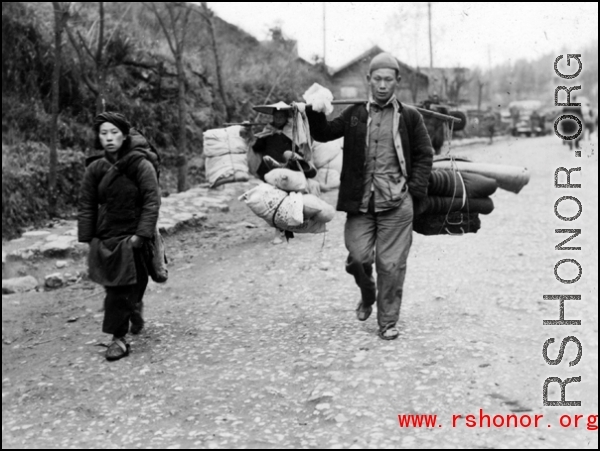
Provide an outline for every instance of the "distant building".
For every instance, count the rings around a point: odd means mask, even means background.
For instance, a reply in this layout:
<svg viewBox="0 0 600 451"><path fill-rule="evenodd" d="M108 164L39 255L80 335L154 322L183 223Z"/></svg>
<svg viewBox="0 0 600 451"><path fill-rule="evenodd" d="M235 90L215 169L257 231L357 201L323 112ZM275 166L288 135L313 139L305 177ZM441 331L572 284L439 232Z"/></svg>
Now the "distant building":
<svg viewBox="0 0 600 451"><path fill-rule="evenodd" d="M372 58L383 51L380 47L375 46L370 49L339 68L330 72L332 84L334 87L333 94L336 99L367 99L369 92L368 83L366 77L368 73L368 67ZM426 75L398 60L400 68L401 82L396 94L399 100L408 103L418 103L426 99L429 94L428 86L429 82Z"/></svg>
<svg viewBox="0 0 600 451"><path fill-rule="evenodd" d="M437 94L441 101L454 103L455 104L468 103L472 100L468 98L468 88L471 78L471 73L469 69L462 67L451 67L449 68L422 68L421 72L427 75L429 79L429 95L433 95Z"/></svg>

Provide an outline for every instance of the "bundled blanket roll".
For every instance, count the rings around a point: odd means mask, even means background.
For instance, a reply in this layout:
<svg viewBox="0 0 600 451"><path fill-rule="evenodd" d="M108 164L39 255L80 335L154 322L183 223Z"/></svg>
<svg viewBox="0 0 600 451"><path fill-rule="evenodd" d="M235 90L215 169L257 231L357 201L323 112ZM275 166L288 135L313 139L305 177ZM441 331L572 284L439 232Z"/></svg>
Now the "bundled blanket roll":
<svg viewBox="0 0 600 451"><path fill-rule="evenodd" d="M477 174L465 172L460 172L449 170L439 170L433 169L429 178L428 193L430 196L449 197L457 196L462 198L464 193L463 186L466 187L467 197L480 199L488 197L494 194L498 188L498 184L494 179Z"/></svg>
<svg viewBox="0 0 600 451"><path fill-rule="evenodd" d="M462 197L457 198L430 196L424 201L427 206L422 210L422 214L444 214L454 212L476 213L483 214L490 214L495 207L491 198L471 198L467 197L464 202Z"/></svg>
<svg viewBox="0 0 600 451"><path fill-rule="evenodd" d="M417 233L428 236L445 234L448 235L461 235L467 233L475 233L481 228L481 222L478 214L451 213L447 215L421 215L415 218L413 225L413 230Z"/></svg>

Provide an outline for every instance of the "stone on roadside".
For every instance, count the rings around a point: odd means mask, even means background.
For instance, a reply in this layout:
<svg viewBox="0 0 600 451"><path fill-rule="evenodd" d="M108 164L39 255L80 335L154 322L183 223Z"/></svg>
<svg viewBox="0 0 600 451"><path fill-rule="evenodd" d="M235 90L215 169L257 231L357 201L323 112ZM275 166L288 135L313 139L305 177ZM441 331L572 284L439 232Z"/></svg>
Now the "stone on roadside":
<svg viewBox="0 0 600 451"><path fill-rule="evenodd" d="M45 284L46 288L53 289L57 289L62 287L65 283L65 278L59 273L55 273L57 274L53 274L46 276L45 280Z"/></svg>
<svg viewBox="0 0 600 451"><path fill-rule="evenodd" d="M37 280L32 276L20 277L22 278L7 279L2 281L2 294L5 295L21 293L24 293L35 290L37 288L38 284Z"/></svg>
<svg viewBox="0 0 600 451"><path fill-rule="evenodd" d="M55 265L57 269L62 269L66 268L69 264L68 262L63 260L58 260Z"/></svg>
<svg viewBox="0 0 600 451"><path fill-rule="evenodd" d="M162 221L158 223L158 227L161 234L166 235L171 235L175 233L178 229L177 224L173 222L169 221Z"/></svg>
<svg viewBox="0 0 600 451"><path fill-rule="evenodd" d="M48 258L65 256L74 249L76 239L73 237L65 237L63 236L56 240L47 243L42 246L40 250L44 256Z"/></svg>
<svg viewBox="0 0 600 451"><path fill-rule="evenodd" d="M22 234L23 239L24 238L40 238L49 236L52 233L48 231L30 231Z"/></svg>
<svg viewBox="0 0 600 451"><path fill-rule="evenodd" d="M40 252L40 247L44 242L40 242L26 248L17 249L11 252L8 256L11 260L22 260L24 261L31 260L38 256Z"/></svg>
<svg viewBox="0 0 600 451"><path fill-rule="evenodd" d="M76 283L80 280L81 276L80 277L79 273L71 274L73 273L65 273L64 276L64 280L69 283L71 284Z"/></svg>
<svg viewBox="0 0 600 451"><path fill-rule="evenodd" d="M335 417L335 419L336 423L340 424L345 423L349 421L348 418L343 415L344 414L340 414Z"/></svg>

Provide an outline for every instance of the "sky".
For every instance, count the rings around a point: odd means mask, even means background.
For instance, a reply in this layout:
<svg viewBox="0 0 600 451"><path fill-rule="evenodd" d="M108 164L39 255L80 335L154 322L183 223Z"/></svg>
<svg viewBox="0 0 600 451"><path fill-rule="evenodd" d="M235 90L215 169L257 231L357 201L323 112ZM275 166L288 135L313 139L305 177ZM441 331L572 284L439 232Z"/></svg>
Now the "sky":
<svg viewBox="0 0 600 451"><path fill-rule="evenodd" d="M325 47L326 63L333 68L340 67L374 45L392 53L402 61L413 66L428 67L430 63L428 31L428 6L426 2L418 3L348 2L339 3L325 2L208 2L209 6L223 19L241 28L261 40L268 38L270 28L279 25L287 38L298 40L299 55L309 61L313 55L323 56ZM433 66L438 67L460 66L473 68L477 66L485 69L494 65L523 58L533 59L548 53L581 53L585 47L598 38L598 3L526 3L443 3L431 2L431 15L433 42Z"/></svg>

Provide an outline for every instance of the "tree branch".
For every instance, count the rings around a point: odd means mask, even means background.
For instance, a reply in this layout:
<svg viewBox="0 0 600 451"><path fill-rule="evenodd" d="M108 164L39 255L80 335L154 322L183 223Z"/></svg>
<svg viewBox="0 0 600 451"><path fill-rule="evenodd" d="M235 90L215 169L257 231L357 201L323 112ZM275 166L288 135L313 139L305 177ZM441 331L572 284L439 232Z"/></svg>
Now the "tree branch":
<svg viewBox="0 0 600 451"><path fill-rule="evenodd" d="M104 33L105 21L104 2L99 2L99 29L97 50L95 59L97 68L102 65L104 45Z"/></svg>
<svg viewBox="0 0 600 451"><path fill-rule="evenodd" d="M172 3L165 2L165 3L171 24L171 28L173 32L173 36L176 46L177 54L173 53L177 57L181 47L181 44L177 35L177 25L178 17L175 17L174 12L175 5L170 4Z"/></svg>
<svg viewBox="0 0 600 451"><path fill-rule="evenodd" d="M120 19L108 40L106 41L104 49L106 51L107 48L110 43L114 37L116 33L121 26L126 16L129 12L131 9L133 3L129 3L129 5L126 10L124 14L122 15Z"/></svg>
<svg viewBox="0 0 600 451"><path fill-rule="evenodd" d="M174 55L176 55L176 50L172 42L168 29L156 7L153 2L141 2L146 6L151 9L157 19L162 30L167 40L169 46Z"/></svg>
<svg viewBox="0 0 600 451"><path fill-rule="evenodd" d="M137 61L129 60L124 60L123 59L122 64L134 67L151 70L155 72L159 72L158 71L155 65L150 64Z"/></svg>
<svg viewBox="0 0 600 451"><path fill-rule="evenodd" d="M80 47L78 46L75 38L73 35L71 30L68 24L65 28L66 32L67 30L67 35L71 44L75 51L78 57L80 64L80 66L84 67L84 58L81 51Z"/></svg>
<svg viewBox="0 0 600 451"><path fill-rule="evenodd" d="M95 57L93 53L89 47L87 43L79 31L77 31L78 36L82 45L84 49L90 57L91 59L95 61Z"/></svg>
<svg viewBox="0 0 600 451"><path fill-rule="evenodd" d="M185 15L183 21L182 29L181 44L181 52L184 49L187 35L189 19L191 12L190 8L186 8Z"/></svg>

